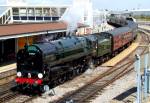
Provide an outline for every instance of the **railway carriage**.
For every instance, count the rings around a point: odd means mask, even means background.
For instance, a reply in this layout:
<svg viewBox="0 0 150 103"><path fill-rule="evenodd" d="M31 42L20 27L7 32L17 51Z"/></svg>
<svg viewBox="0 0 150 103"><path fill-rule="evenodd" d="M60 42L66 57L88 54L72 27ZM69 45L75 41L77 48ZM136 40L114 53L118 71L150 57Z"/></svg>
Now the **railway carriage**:
<svg viewBox="0 0 150 103"><path fill-rule="evenodd" d="M112 39L112 44L111 42L112 46L112 53L119 52L121 49L122 51L122 47L123 48L132 42L133 34L132 28L131 30L129 27L121 27L117 29L114 29L116 30L106 32L106 34L108 34Z"/></svg>

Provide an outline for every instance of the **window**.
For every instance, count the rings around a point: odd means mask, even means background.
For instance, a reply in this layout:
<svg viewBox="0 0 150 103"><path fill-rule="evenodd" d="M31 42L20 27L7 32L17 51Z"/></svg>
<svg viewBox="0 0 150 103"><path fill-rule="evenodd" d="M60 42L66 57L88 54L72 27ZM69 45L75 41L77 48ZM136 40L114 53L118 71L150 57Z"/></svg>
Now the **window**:
<svg viewBox="0 0 150 103"><path fill-rule="evenodd" d="M43 11L43 15L46 16L50 16L50 9L48 8L44 8Z"/></svg>
<svg viewBox="0 0 150 103"><path fill-rule="evenodd" d="M35 15L34 12L34 8L29 8L27 9L28 11L28 16L34 16Z"/></svg>
<svg viewBox="0 0 150 103"><path fill-rule="evenodd" d="M36 16L42 16L42 8L36 8L35 11Z"/></svg>
<svg viewBox="0 0 150 103"><path fill-rule="evenodd" d="M27 20L27 16L21 16L21 20Z"/></svg>
<svg viewBox="0 0 150 103"><path fill-rule="evenodd" d="M52 21L56 21L59 20L59 17L52 17Z"/></svg>
<svg viewBox="0 0 150 103"><path fill-rule="evenodd" d="M21 8L19 12L20 16L27 16L27 12L26 8Z"/></svg>
<svg viewBox="0 0 150 103"><path fill-rule="evenodd" d="M38 16L37 18L36 16L36 20L43 20L43 17Z"/></svg>
<svg viewBox="0 0 150 103"><path fill-rule="evenodd" d="M51 20L51 17L44 17L44 20Z"/></svg>
<svg viewBox="0 0 150 103"><path fill-rule="evenodd" d="M60 11L60 16L62 16L66 10L66 8L61 8Z"/></svg>
<svg viewBox="0 0 150 103"><path fill-rule="evenodd" d="M28 19L31 20L35 20L35 17L33 16L29 16Z"/></svg>
<svg viewBox="0 0 150 103"><path fill-rule="evenodd" d="M18 16L19 16L19 10L20 9L16 8L11 9L13 10L13 15Z"/></svg>
<svg viewBox="0 0 150 103"><path fill-rule="evenodd" d="M55 17L59 16L58 13L58 12L57 8L51 8L51 16Z"/></svg>
<svg viewBox="0 0 150 103"><path fill-rule="evenodd" d="M16 20L20 20L20 17L18 16L13 16L13 19Z"/></svg>

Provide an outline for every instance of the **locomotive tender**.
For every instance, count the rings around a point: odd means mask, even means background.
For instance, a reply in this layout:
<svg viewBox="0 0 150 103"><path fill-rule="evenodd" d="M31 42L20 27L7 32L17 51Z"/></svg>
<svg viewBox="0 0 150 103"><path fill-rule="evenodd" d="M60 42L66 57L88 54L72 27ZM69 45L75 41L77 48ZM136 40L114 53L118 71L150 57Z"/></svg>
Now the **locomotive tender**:
<svg viewBox="0 0 150 103"><path fill-rule="evenodd" d="M25 46L25 48L21 50L17 53L17 77L15 80L19 87L22 89L24 88L37 89L43 92L45 89L45 87L53 88L54 86L64 82L65 81L69 79L72 79L74 76L79 74L83 72L88 68L90 64L97 65L114 56L128 46L136 37L136 31L137 27L136 23L130 20L127 20L128 24L128 25L109 31L82 36L79 37L75 36L64 37L60 39L54 41L46 42L42 42L30 45Z"/></svg>

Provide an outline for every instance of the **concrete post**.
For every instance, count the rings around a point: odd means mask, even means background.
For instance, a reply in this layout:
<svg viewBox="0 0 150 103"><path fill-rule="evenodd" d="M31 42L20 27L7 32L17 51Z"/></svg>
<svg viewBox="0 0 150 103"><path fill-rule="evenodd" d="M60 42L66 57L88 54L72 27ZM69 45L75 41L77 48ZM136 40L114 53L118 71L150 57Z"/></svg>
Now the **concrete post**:
<svg viewBox="0 0 150 103"><path fill-rule="evenodd" d="M140 68L140 57L137 53L135 56L136 57L136 61L135 65L136 69L135 67L137 74L136 73L137 84L137 98L136 103L141 103L141 81Z"/></svg>
<svg viewBox="0 0 150 103"><path fill-rule="evenodd" d="M147 86L149 85L147 85L148 81L147 75L148 61L148 54L146 54L144 60L145 58L144 63L145 63L144 66L145 66L144 69L144 99L148 98L147 97L148 90Z"/></svg>

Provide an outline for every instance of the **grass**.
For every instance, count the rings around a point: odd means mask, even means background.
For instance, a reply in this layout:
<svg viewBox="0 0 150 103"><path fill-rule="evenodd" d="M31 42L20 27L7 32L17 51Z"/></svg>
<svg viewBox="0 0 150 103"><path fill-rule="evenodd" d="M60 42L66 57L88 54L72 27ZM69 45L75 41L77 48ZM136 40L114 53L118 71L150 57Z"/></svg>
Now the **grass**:
<svg viewBox="0 0 150 103"><path fill-rule="evenodd" d="M142 16L134 16L135 19L143 21L150 21L150 16L146 16L140 15Z"/></svg>

